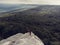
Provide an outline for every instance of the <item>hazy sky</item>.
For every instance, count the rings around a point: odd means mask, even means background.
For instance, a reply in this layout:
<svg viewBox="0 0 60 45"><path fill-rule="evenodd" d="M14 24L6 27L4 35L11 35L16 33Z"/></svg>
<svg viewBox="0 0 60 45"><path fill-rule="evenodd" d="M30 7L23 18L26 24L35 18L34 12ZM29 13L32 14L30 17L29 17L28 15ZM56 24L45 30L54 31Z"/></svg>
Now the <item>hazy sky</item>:
<svg viewBox="0 0 60 45"><path fill-rule="evenodd" d="M60 5L60 0L0 0L0 3L5 4L43 4L56 5Z"/></svg>

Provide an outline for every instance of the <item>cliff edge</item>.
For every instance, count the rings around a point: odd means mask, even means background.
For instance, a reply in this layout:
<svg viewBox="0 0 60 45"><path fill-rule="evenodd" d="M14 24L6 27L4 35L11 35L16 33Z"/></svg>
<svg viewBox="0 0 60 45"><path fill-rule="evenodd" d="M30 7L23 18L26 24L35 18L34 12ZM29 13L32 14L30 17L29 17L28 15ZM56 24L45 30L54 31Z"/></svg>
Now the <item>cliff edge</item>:
<svg viewBox="0 0 60 45"><path fill-rule="evenodd" d="M25 34L18 33L18 34L12 36L8 38L1 41L0 40L0 45L44 45L44 44L37 36L32 33L31 34L30 36L29 33L25 33Z"/></svg>

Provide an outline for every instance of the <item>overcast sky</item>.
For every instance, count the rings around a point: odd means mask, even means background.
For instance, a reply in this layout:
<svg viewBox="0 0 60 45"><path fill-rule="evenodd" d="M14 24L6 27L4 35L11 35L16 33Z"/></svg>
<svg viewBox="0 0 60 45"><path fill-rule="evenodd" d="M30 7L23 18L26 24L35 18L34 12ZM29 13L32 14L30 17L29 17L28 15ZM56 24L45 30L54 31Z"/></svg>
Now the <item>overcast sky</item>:
<svg viewBox="0 0 60 45"><path fill-rule="evenodd" d="M0 5L1 3L4 4L42 4L55 5L60 5L60 0L0 0Z"/></svg>

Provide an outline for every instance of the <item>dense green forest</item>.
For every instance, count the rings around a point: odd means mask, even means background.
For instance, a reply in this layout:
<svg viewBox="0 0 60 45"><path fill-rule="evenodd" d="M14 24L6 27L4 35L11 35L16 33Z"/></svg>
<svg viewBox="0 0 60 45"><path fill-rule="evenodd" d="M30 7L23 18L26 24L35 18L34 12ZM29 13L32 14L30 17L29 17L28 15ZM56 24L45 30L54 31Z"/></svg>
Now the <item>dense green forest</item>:
<svg viewBox="0 0 60 45"><path fill-rule="evenodd" d="M60 40L60 6L49 6L45 5L47 6L40 6L32 9L26 10L22 12L15 12L13 11L7 12L3 14L0 14L4 16L0 17L0 40L7 38L10 36L11 36L18 33L24 33L28 32L29 29L30 30L40 38L42 39L42 40L45 44L46 45L59 45L60 43L59 44ZM28 26L28 29L27 28Z"/></svg>

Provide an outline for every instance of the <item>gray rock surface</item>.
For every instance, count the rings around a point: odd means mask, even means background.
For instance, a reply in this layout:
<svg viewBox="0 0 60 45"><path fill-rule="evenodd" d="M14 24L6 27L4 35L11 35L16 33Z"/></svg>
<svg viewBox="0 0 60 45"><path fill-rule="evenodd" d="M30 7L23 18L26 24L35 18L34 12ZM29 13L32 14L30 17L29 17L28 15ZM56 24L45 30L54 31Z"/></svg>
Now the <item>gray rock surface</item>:
<svg viewBox="0 0 60 45"><path fill-rule="evenodd" d="M1 41L0 40L0 45L44 45L44 44L37 36L32 33L30 36L29 33L25 33L25 34L18 33L18 34L12 36L8 38Z"/></svg>

